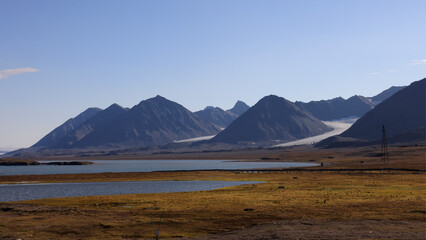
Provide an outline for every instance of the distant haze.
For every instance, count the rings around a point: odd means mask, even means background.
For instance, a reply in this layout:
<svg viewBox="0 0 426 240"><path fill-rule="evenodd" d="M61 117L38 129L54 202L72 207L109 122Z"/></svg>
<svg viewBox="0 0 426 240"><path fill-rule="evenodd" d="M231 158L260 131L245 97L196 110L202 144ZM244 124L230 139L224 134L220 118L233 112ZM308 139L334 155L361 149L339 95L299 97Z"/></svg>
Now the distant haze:
<svg viewBox="0 0 426 240"><path fill-rule="evenodd" d="M326 100L341 96L346 99L356 94L371 97L392 86L405 86L426 76L426 1L422 0L363 0L355 1L323 0L286 1L282 0L260 1L256 0L178 1L109 1L1 0L0 5L0 99L0 146L29 147L56 127L90 107L106 108L113 103L130 108L142 100L160 95L177 102L193 112L212 106L230 110L238 99L252 106L262 97L272 94L294 101Z"/></svg>

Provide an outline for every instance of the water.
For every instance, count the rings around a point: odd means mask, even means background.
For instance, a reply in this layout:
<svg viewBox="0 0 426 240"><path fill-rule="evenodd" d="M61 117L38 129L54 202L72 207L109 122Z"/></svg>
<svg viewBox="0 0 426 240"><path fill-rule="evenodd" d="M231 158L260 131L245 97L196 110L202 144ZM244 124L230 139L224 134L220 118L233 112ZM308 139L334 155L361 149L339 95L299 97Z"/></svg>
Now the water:
<svg viewBox="0 0 426 240"><path fill-rule="evenodd" d="M261 182L245 181L138 181L134 182L103 182L81 183L59 183L37 184L0 184L0 202L38 199L64 197L90 196L99 195L131 194L140 193L154 193L177 192L183 192L207 190L239 185L260 183Z"/></svg>
<svg viewBox="0 0 426 240"><path fill-rule="evenodd" d="M52 174L94 173L113 172L142 172L163 171L186 170L206 170L241 169L277 168L301 167L316 166L319 164L308 163L286 162L249 162L235 161L213 160L91 160L96 164L88 165L65 166L55 165L41 165L19 166L0 166L0 175L29 175ZM39 161L42 162L49 162L47 161Z"/></svg>

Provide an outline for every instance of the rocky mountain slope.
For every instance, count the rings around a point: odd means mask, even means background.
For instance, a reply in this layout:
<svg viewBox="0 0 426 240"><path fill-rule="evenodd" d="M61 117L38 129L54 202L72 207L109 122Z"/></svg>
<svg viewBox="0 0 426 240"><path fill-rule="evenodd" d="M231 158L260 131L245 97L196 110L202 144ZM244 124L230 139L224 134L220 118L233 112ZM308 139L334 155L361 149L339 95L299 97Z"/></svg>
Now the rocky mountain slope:
<svg viewBox="0 0 426 240"><path fill-rule="evenodd" d="M54 146L60 140L72 131L77 128L86 121L101 111L103 110L99 108L88 108L88 109L81 113L77 116L68 120L53 130L45 136L35 144L31 147L39 148L48 147Z"/></svg>
<svg viewBox="0 0 426 240"><path fill-rule="evenodd" d="M221 128L225 128L234 120L238 117L237 115L233 113L228 111L224 111L224 110L218 107L207 107L203 110L201 110L194 113L201 118L211 122Z"/></svg>
<svg viewBox="0 0 426 240"><path fill-rule="evenodd" d="M388 137L408 131L416 128L420 129L425 127L426 123L426 101L425 97L426 87L426 78L419 81L414 82L407 87L401 90L382 102L373 109L367 113L356 122L346 131L339 136L370 140L380 139L382 132L382 125L385 126Z"/></svg>
<svg viewBox="0 0 426 240"><path fill-rule="evenodd" d="M213 142L235 143L244 142L260 142L283 141L290 141L312 136L320 134L332 130L319 120L304 110L300 108L293 103L281 97L271 95L263 98L257 103L238 118L232 122L230 126L221 132L210 141Z"/></svg>
<svg viewBox="0 0 426 240"><path fill-rule="evenodd" d="M202 110L195 112L199 117L203 118L203 119L213 123L219 127L221 128L225 128L234 120L250 108L248 105L241 101L237 101L233 108L225 111L219 107L215 107L209 106Z"/></svg>
<svg viewBox="0 0 426 240"><path fill-rule="evenodd" d="M300 102L296 102L296 105L305 110L309 112L315 117L321 120L327 121L351 117L359 117L375 107L374 106L373 102L369 99L365 97L356 95L348 99L344 99L340 97L329 100L313 101L306 103Z"/></svg>
<svg viewBox="0 0 426 240"><path fill-rule="evenodd" d="M250 108L247 104L239 100L238 100L234 106L234 107L228 110L227 111L232 113L238 116L242 115L245 112Z"/></svg>
<svg viewBox="0 0 426 240"><path fill-rule="evenodd" d="M66 148L73 147L74 144L93 132L104 127L120 116L124 114L129 110L122 107L117 104L113 104L104 110L99 112L91 118L90 118L79 126L70 132L62 138L54 145L51 147L58 148Z"/></svg>
<svg viewBox="0 0 426 240"><path fill-rule="evenodd" d="M392 86L392 87L386 90L385 90L379 94L373 97L370 97L370 98L375 105L377 105L383 101L390 97L399 91L405 88L407 86Z"/></svg>
<svg viewBox="0 0 426 240"><path fill-rule="evenodd" d="M296 105L304 109L309 112L314 116L321 120L327 121L346 118L353 117L360 117L372 109L378 104L404 88L406 86L398 87L393 86L377 95L372 97L365 97L358 95L353 96L347 99L339 97L330 100L312 101L307 103L301 102L296 102Z"/></svg>
<svg viewBox="0 0 426 240"><path fill-rule="evenodd" d="M211 123L202 119L182 106L163 97L159 96L142 101L128 111L104 126L94 131L72 145L72 147L81 148L105 146L126 147L136 146L141 147L166 144L177 140L213 135L220 131L218 127Z"/></svg>

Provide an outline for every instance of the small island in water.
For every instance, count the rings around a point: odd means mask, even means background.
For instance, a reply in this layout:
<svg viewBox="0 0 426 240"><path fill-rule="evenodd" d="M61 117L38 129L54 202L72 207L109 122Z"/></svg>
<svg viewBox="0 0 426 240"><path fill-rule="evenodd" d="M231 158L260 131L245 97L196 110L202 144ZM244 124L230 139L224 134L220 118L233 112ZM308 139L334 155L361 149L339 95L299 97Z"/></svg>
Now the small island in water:
<svg viewBox="0 0 426 240"><path fill-rule="evenodd" d="M4 159L0 160L0 166L20 166L39 165L89 165L94 164L94 162L86 161L58 161L42 163L37 161L31 160L10 159L9 159Z"/></svg>

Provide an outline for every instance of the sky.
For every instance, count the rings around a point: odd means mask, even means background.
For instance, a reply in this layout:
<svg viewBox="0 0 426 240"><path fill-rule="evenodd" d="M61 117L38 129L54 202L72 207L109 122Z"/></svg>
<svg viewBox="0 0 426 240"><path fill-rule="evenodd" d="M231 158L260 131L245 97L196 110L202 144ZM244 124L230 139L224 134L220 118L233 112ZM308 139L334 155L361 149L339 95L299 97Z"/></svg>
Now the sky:
<svg viewBox="0 0 426 240"><path fill-rule="evenodd" d="M105 108L115 102L124 107L131 107L146 99L159 95L181 104L193 112L208 106L230 109L238 99L252 106L264 96L274 94L292 101L305 101L329 99L340 96L346 98L354 95L373 96L392 86L401 86L426 77L426 0L281 0L277 1L267 0L136 0L51 0L0 0L0 147L29 147L60 124L90 107Z"/></svg>

